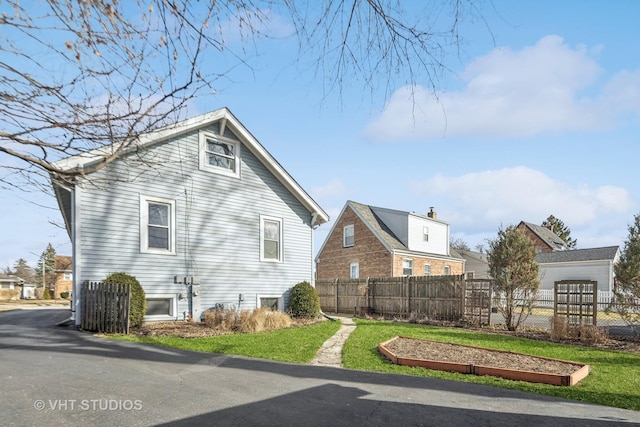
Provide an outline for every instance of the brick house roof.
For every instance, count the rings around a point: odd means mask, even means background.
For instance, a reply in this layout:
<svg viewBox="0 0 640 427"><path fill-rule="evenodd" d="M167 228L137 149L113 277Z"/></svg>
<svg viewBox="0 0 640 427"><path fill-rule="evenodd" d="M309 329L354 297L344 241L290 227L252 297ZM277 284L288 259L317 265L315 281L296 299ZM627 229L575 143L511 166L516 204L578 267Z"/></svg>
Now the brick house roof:
<svg viewBox="0 0 640 427"><path fill-rule="evenodd" d="M563 251L569 249L567 243L552 231L549 228L531 223L523 221L521 221L520 225L524 225L528 228L554 251Z"/></svg>

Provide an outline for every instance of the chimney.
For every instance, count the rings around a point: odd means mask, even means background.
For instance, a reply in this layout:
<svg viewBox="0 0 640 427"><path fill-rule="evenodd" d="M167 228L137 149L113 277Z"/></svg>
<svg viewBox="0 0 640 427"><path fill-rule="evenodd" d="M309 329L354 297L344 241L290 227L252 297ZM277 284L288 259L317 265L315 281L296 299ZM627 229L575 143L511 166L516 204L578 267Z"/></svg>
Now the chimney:
<svg viewBox="0 0 640 427"><path fill-rule="evenodd" d="M433 219L437 219L437 214L434 210L434 207L430 207L430 210L427 215L428 217Z"/></svg>

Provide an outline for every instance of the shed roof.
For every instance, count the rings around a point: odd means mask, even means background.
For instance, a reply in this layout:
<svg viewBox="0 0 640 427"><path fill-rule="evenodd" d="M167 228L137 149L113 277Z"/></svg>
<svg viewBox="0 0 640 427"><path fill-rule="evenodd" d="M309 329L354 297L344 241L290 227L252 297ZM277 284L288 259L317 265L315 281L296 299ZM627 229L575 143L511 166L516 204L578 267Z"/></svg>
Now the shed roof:
<svg viewBox="0 0 640 427"><path fill-rule="evenodd" d="M536 257L536 261L541 264L548 263L573 262L590 261L602 260L611 261L615 260L619 251L619 246L610 246L608 247L581 249L543 253L538 254Z"/></svg>

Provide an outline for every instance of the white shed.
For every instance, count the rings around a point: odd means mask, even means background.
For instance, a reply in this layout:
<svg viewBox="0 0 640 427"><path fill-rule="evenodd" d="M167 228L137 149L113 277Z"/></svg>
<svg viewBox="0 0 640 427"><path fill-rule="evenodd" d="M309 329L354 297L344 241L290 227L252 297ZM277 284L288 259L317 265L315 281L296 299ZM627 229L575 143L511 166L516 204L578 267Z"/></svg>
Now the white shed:
<svg viewBox="0 0 640 427"><path fill-rule="evenodd" d="M598 291L612 292L614 285L614 265L620 257L620 251L618 246L571 250L543 253L537 254L536 259L540 266L541 290L554 290L554 281L567 280L589 280L598 281Z"/></svg>

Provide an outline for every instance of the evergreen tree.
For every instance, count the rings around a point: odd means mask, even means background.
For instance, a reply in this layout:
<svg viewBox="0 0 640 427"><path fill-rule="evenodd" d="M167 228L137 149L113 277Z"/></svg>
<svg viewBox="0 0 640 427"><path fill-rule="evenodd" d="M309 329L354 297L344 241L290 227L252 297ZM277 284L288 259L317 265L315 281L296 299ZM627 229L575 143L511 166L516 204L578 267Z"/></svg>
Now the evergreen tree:
<svg viewBox="0 0 640 427"><path fill-rule="evenodd" d="M532 310L540 283L538 275L539 267L535 260L536 252L533 242L520 230L514 226L510 226L505 229L500 228L497 239L488 241L489 247L489 271L495 282L494 290L498 293L499 299L497 305L498 311L504 316L506 325L508 330L515 331L529 315Z"/></svg>
<svg viewBox="0 0 640 427"><path fill-rule="evenodd" d="M636 302L640 296L640 213L634 216L634 223L628 227L629 234L627 239L624 243L624 247L619 260L614 267L615 277L614 300L614 306L616 311L631 325L636 326L640 325L640 314Z"/></svg>
<svg viewBox="0 0 640 427"><path fill-rule="evenodd" d="M35 279L34 270L27 263L27 261L21 258L15 263L12 274L16 275L22 279L27 283L34 283Z"/></svg>
<svg viewBox="0 0 640 427"><path fill-rule="evenodd" d="M561 220L551 215L541 223L542 226L551 228L551 230L565 242L566 242L569 249L575 249L577 244L577 240L570 237L571 232L570 228L565 225L562 220Z"/></svg>

